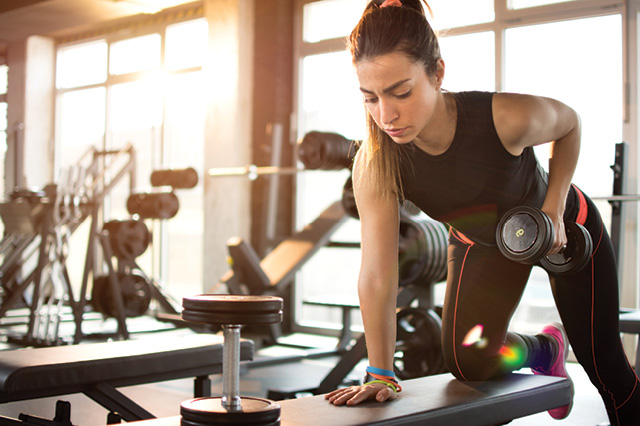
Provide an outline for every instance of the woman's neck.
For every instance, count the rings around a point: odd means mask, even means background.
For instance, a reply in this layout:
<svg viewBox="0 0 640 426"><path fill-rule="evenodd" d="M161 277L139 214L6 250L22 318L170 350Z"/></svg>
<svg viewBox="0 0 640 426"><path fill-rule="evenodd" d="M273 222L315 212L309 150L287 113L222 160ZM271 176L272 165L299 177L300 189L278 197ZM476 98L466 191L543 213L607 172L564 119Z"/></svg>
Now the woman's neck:
<svg viewBox="0 0 640 426"><path fill-rule="evenodd" d="M431 119L429 123L413 142L418 147L429 154L434 155L438 155L444 153L449 147L453 141L456 132L457 114L456 102L452 95L439 91L434 111Z"/></svg>

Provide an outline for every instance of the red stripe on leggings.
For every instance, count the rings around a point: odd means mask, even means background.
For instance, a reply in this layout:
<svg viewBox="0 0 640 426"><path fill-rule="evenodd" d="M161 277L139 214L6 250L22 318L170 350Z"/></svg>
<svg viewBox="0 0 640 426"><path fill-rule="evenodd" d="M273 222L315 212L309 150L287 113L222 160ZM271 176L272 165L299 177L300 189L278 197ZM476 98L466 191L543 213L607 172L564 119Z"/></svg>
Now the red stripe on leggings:
<svg viewBox="0 0 640 426"><path fill-rule="evenodd" d="M599 238L597 244L594 245L594 249L592 253L591 266L592 271L591 276L591 311L590 328L591 338L592 356L592 360L595 372L603 392L609 395L615 409L617 410L616 400L612 392L608 390L601 378L596 358L595 349L595 339L594 337L595 321L594 317L595 313L595 286L594 273L595 267L593 257L598 249L602 240L604 224L602 225ZM577 192L584 198L580 191ZM579 213L578 217L580 217Z"/></svg>
<svg viewBox="0 0 640 426"><path fill-rule="evenodd" d="M462 371L459 365L457 354L456 335L456 327L459 295L463 273L467 257L470 250L474 243L460 232L455 230L451 228L452 235L462 242L468 244L467 250L465 254L460 272L456 290L456 299L454 307L453 328L453 337L452 335L453 343L453 353L456 366L461 377L465 380L467 380Z"/></svg>
<svg viewBox="0 0 640 426"><path fill-rule="evenodd" d="M584 195L580 189L576 185L572 185L576 191L578 195L579 199L579 208L577 216L575 221L577 224L584 225L586 221L587 217L588 209L586 199Z"/></svg>

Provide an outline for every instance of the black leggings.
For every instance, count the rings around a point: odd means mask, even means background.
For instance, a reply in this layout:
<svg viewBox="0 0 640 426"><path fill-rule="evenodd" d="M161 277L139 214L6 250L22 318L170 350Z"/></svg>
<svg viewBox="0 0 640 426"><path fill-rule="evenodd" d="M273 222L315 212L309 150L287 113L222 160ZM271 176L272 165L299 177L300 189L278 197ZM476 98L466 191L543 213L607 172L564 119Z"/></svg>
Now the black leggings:
<svg viewBox="0 0 640 426"><path fill-rule="evenodd" d="M475 244L452 228L449 238L447 287L443 315L443 352L449 370L460 380L485 380L525 367L535 358L530 345L523 343L531 338L507 331L508 325L521 298L532 268L506 259L497 248ZM619 331L619 302L616 263L612 245L597 209L590 199L586 199L587 216L584 225L590 232L594 245L592 260L579 274L564 277L550 275L550 282L556 305L574 353L603 399L612 426L640 425L640 382L624 353Z"/></svg>

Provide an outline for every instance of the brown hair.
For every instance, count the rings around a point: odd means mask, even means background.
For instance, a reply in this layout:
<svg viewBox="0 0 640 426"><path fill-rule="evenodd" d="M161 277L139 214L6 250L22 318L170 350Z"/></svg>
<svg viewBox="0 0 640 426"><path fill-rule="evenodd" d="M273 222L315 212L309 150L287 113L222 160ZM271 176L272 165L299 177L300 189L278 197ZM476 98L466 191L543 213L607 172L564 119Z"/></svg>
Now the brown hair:
<svg viewBox="0 0 640 426"><path fill-rule="evenodd" d="M427 20L423 3L431 14L431 9L425 0L402 0L402 7L392 6L380 7L384 0L371 0L366 7L360 20L348 38L348 45L354 65L363 60L371 60L379 56L398 51L403 53L410 59L423 65L427 76L434 77L438 62L441 58L437 36ZM371 167L370 172L374 185L384 197L394 196L403 199L400 177L400 163L403 150L383 131L379 128L371 116L367 113L367 137L358 151L359 159L365 168Z"/></svg>

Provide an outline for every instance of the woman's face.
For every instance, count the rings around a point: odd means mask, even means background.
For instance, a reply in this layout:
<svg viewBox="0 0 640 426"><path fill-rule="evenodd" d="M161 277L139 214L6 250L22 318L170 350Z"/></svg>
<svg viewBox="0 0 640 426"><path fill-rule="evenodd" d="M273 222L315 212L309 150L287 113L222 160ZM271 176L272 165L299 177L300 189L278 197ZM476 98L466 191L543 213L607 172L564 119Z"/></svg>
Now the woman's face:
<svg viewBox="0 0 640 426"><path fill-rule="evenodd" d="M430 125L438 98L442 75L436 76L432 79L427 76L423 65L410 59L404 54L399 51L379 56L371 60L363 60L355 64L356 73L367 109L377 125L391 137L396 143L403 144L413 141ZM439 70L443 73L443 66L438 66Z"/></svg>

